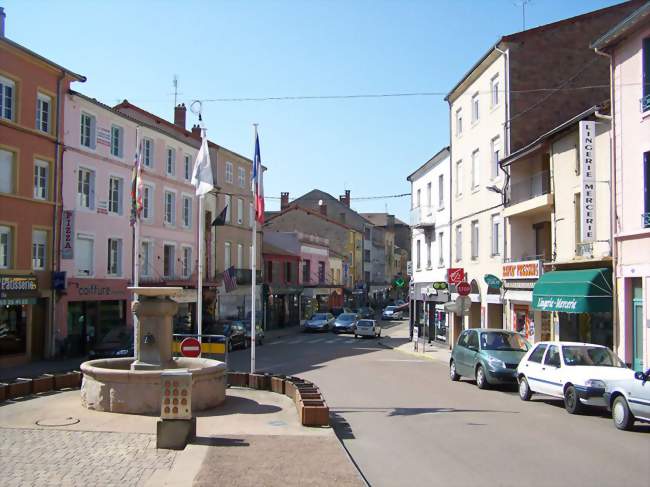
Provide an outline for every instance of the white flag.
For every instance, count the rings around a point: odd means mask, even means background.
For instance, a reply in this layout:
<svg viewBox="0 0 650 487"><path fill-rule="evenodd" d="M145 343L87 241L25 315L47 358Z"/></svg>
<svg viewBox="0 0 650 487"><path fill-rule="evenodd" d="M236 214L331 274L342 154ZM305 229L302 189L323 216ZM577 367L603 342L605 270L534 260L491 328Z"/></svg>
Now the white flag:
<svg viewBox="0 0 650 487"><path fill-rule="evenodd" d="M214 186L214 182L210 159L207 139L204 130L202 133L202 143L196 159L191 180L191 184L195 186L197 196L201 196L210 192Z"/></svg>

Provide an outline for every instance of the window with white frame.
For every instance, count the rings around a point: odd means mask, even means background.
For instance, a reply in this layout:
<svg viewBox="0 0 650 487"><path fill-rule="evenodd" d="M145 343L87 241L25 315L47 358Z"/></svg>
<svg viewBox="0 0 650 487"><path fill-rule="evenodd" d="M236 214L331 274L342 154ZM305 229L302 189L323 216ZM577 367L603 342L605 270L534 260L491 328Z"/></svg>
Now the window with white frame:
<svg viewBox="0 0 650 487"><path fill-rule="evenodd" d="M112 175L109 179L109 191L108 212L114 214L121 215L123 211L123 179Z"/></svg>
<svg viewBox="0 0 650 487"><path fill-rule="evenodd" d="M491 140L491 178L494 179L498 177L499 171L499 163L501 151L500 142L500 137L498 136Z"/></svg>
<svg viewBox="0 0 650 487"><path fill-rule="evenodd" d="M438 209L440 210L444 209L444 176L445 175L441 174L438 177Z"/></svg>
<svg viewBox="0 0 650 487"><path fill-rule="evenodd" d="M444 246L443 244L444 232L439 232L438 235L438 267L444 267Z"/></svg>
<svg viewBox="0 0 650 487"><path fill-rule="evenodd" d="M109 238L107 248L108 252L107 259L107 274L114 276L120 276L122 272L122 239Z"/></svg>
<svg viewBox="0 0 650 487"><path fill-rule="evenodd" d="M418 238L418 240L416 240L416 269L421 269L421 242Z"/></svg>
<svg viewBox="0 0 650 487"><path fill-rule="evenodd" d="M182 252L182 273L183 277L187 278L191 276L192 270L192 247L183 247Z"/></svg>
<svg viewBox="0 0 650 487"><path fill-rule="evenodd" d="M230 224L231 220L231 196L229 195L224 195L224 205L226 208L225 222Z"/></svg>
<svg viewBox="0 0 650 487"><path fill-rule="evenodd" d="M142 143L142 155L143 165L150 168L153 167L154 155L154 144L152 139L148 138L143 138Z"/></svg>
<svg viewBox="0 0 650 487"><path fill-rule="evenodd" d="M49 168L50 166L48 162L36 159L34 163L34 198L41 200L48 200L49 196Z"/></svg>
<svg viewBox="0 0 650 487"><path fill-rule="evenodd" d="M191 177L191 170L192 172L191 165L191 156L186 154L184 157L184 177L185 181L190 181Z"/></svg>
<svg viewBox="0 0 650 487"><path fill-rule="evenodd" d="M191 228L192 222L192 201L191 197L183 196L183 206L182 210L183 218L183 226L186 228Z"/></svg>
<svg viewBox="0 0 650 487"><path fill-rule="evenodd" d="M238 170L238 185L242 188L246 187L245 186L245 179L246 179L245 175L246 173L245 168L239 167Z"/></svg>
<svg viewBox="0 0 650 487"><path fill-rule="evenodd" d="M472 113L471 112L472 122L474 123L478 122L479 118L480 118L479 105L479 94L477 91L472 97L471 101Z"/></svg>
<svg viewBox="0 0 650 487"><path fill-rule="evenodd" d="M143 185L142 198L142 203L143 207L142 210L142 217L144 220L151 221L153 218L153 199L154 187L147 185Z"/></svg>
<svg viewBox="0 0 650 487"><path fill-rule="evenodd" d="M491 217L491 233L492 231L491 240L491 255L496 256L500 254L500 216L497 214L493 214Z"/></svg>
<svg viewBox="0 0 650 487"><path fill-rule="evenodd" d="M456 262L461 261L462 259L462 227L461 225L457 225L455 229L455 258Z"/></svg>
<svg viewBox="0 0 650 487"><path fill-rule="evenodd" d="M15 165L16 156L14 152L2 149L0 149L0 193L14 193L15 169L16 163Z"/></svg>
<svg viewBox="0 0 650 487"><path fill-rule="evenodd" d="M462 135L463 129L463 119L462 110L460 107L456 112L455 118L456 124L456 135L457 137L461 135Z"/></svg>
<svg viewBox="0 0 650 487"><path fill-rule="evenodd" d="M171 244L164 244L163 249L163 273L164 277L169 278L174 276L175 270L175 245Z"/></svg>
<svg viewBox="0 0 650 487"><path fill-rule="evenodd" d="M48 232L45 230L33 230L32 235L32 266L33 270L45 270L46 266Z"/></svg>
<svg viewBox="0 0 650 487"><path fill-rule="evenodd" d="M116 125L111 125L111 155L119 158L123 157L123 128Z"/></svg>
<svg viewBox="0 0 650 487"><path fill-rule="evenodd" d="M237 222L239 225L243 225L244 221L244 201L242 198L238 198L237 201Z"/></svg>
<svg viewBox="0 0 650 487"><path fill-rule="evenodd" d="M36 126L36 129L40 131L45 133L49 133L51 128L50 124L52 104L52 100L51 97L42 93L38 92L37 95Z"/></svg>
<svg viewBox="0 0 650 487"><path fill-rule="evenodd" d="M420 208L421 204L421 189L418 189L416 193L416 208Z"/></svg>
<svg viewBox="0 0 650 487"><path fill-rule="evenodd" d="M140 256L140 274L145 277L150 277L153 273L152 265L153 259L153 246L152 242L143 240L140 244L141 245Z"/></svg>
<svg viewBox="0 0 650 487"><path fill-rule="evenodd" d="M432 251L432 243L430 240L426 239L425 240L427 263L426 268L431 270L432 266L432 255L431 257Z"/></svg>
<svg viewBox="0 0 650 487"><path fill-rule="evenodd" d="M15 83L10 79L0 76L0 118L12 121L14 120L15 100Z"/></svg>
<svg viewBox="0 0 650 487"><path fill-rule="evenodd" d="M227 241L226 241L224 245L224 270L230 269L231 265L231 243Z"/></svg>
<svg viewBox="0 0 650 487"><path fill-rule="evenodd" d="M80 144L85 147L89 148L94 149L96 145L95 135L96 119L94 116L84 112L81 112L81 133Z"/></svg>
<svg viewBox="0 0 650 487"><path fill-rule="evenodd" d="M169 148L168 146L167 150L166 165L166 174L171 176L175 175L176 152L174 148Z"/></svg>
<svg viewBox="0 0 650 487"><path fill-rule="evenodd" d="M237 244L237 268L241 270L244 266L243 258L243 245L241 244Z"/></svg>
<svg viewBox="0 0 650 487"><path fill-rule="evenodd" d="M462 160L456 161L456 196L461 196L463 192L463 165Z"/></svg>
<svg viewBox="0 0 650 487"><path fill-rule="evenodd" d="M94 198L95 172L85 168L78 168L78 182L77 187L78 203L79 207L89 209L94 209Z"/></svg>
<svg viewBox="0 0 650 487"><path fill-rule="evenodd" d="M494 107L499 104L499 78L497 74L491 78L490 83L491 102L491 106Z"/></svg>
<svg viewBox="0 0 650 487"><path fill-rule="evenodd" d="M478 188L480 181L480 171L479 150L477 149L472 152L471 165L472 163L472 176L471 181L473 191Z"/></svg>
<svg viewBox="0 0 650 487"><path fill-rule="evenodd" d="M478 259L479 253L479 224L478 220L473 220L471 223L471 256L472 260Z"/></svg>
<svg viewBox="0 0 650 487"><path fill-rule="evenodd" d="M169 191L165 191L164 196L164 222L169 225L175 225L175 196L176 196L173 192Z"/></svg>
<svg viewBox="0 0 650 487"><path fill-rule="evenodd" d="M13 241L12 243L13 235L12 228L8 226L0 225L0 269L7 269L12 267L12 253Z"/></svg>
<svg viewBox="0 0 650 487"><path fill-rule="evenodd" d="M225 181L232 184L233 182L233 166L232 162L228 161L226 161L225 168Z"/></svg>
<svg viewBox="0 0 650 487"><path fill-rule="evenodd" d="M76 246L74 256L77 275L88 277L93 275L94 271L93 263L94 261L94 240L92 237L83 235L78 235L76 241Z"/></svg>

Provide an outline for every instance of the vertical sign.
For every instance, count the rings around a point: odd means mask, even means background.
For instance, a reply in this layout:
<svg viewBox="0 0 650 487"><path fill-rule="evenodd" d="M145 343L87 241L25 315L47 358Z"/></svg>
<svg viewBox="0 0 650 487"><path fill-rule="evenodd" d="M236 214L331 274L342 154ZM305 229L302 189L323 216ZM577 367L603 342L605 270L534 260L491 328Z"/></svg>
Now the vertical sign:
<svg viewBox="0 0 650 487"><path fill-rule="evenodd" d="M74 259L74 210L63 210L61 234L61 259Z"/></svg>
<svg viewBox="0 0 650 487"><path fill-rule="evenodd" d="M580 152L581 182L581 241L586 243L595 241L595 134L595 121L580 121L579 126Z"/></svg>

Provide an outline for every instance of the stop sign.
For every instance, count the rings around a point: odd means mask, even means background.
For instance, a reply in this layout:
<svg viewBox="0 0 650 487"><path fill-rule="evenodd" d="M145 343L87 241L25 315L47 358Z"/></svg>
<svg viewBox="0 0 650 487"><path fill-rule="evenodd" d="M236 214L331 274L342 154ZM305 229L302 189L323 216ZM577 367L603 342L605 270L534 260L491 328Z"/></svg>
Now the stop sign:
<svg viewBox="0 0 650 487"><path fill-rule="evenodd" d="M464 281L457 284L457 291L460 296L467 296L470 294L471 288L470 284L468 282Z"/></svg>
<svg viewBox="0 0 650 487"><path fill-rule="evenodd" d="M200 356L201 350L201 344L199 340L193 337L187 337L181 342L180 346L180 350L181 354L185 357L195 358Z"/></svg>

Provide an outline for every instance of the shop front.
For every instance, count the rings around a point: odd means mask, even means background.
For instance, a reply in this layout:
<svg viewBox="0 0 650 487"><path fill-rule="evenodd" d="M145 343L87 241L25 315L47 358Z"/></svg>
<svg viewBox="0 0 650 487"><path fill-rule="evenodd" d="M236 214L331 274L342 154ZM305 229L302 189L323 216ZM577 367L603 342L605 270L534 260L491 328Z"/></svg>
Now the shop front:
<svg viewBox="0 0 650 487"><path fill-rule="evenodd" d="M446 282L435 282L422 289L422 293L423 311L425 330L423 334L430 342L435 340L443 343L447 343L449 337L448 328L447 313L444 308L444 303L450 302L450 295L448 291Z"/></svg>
<svg viewBox="0 0 650 487"><path fill-rule="evenodd" d="M566 341L574 341L599 344L612 348L613 342L613 332L612 309L613 302L612 289L612 274L610 269L604 268L595 269L567 270L546 272L534 286L532 306L534 310L539 311L548 316L549 327L553 323L551 334L555 339Z"/></svg>
<svg viewBox="0 0 650 487"><path fill-rule="evenodd" d="M542 260L530 260L503 264L502 269L504 296L508 317L508 328L523 335L531 343L551 339L551 333L550 318L547 314L533 308L533 290L543 272Z"/></svg>
<svg viewBox="0 0 650 487"><path fill-rule="evenodd" d="M57 315L59 323L57 328L56 347L57 355L62 355L67 357L84 356L91 350L115 334L131 332L127 329L132 327L132 314L129 305L133 295L127 288L129 281L122 279L78 279L70 278L67 282L61 298L57 305Z"/></svg>
<svg viewBox="0 0 650 487"><path fill-rule="evenodd" d="M270 286L267 304L267 329L281 328L299 324L300 317L299 313L302 288L294 287L284 287Z"/></svg>
<svg viewBox="0 0 650 487"><path fill-rule="evenodd" d="M0 366L12 366L29 362L33 357L42 355L45 337L45 325L47 313L47 299L39 299L38 279L32 275L0 275Z"/></svg>

